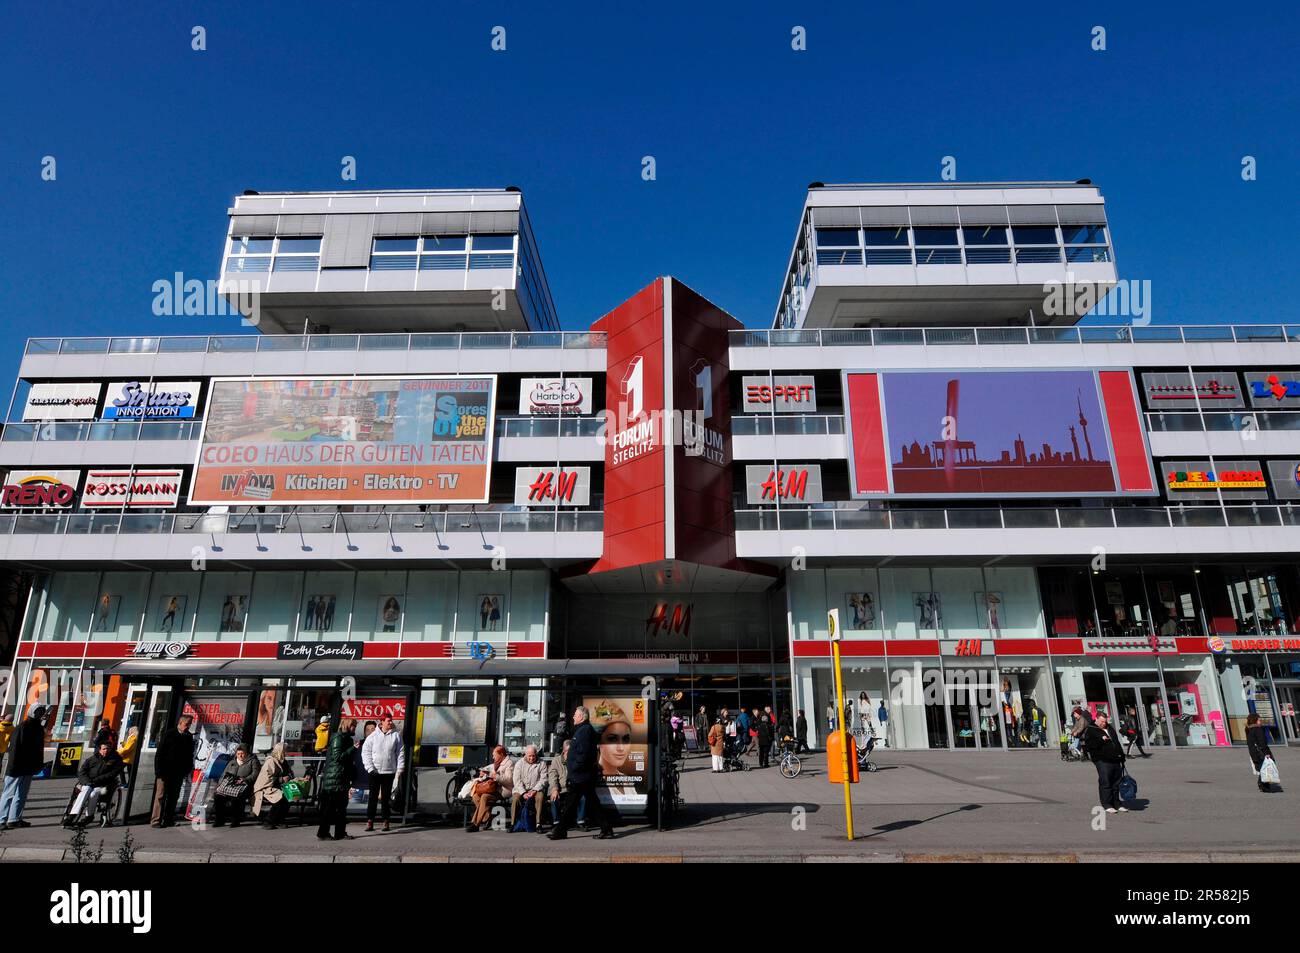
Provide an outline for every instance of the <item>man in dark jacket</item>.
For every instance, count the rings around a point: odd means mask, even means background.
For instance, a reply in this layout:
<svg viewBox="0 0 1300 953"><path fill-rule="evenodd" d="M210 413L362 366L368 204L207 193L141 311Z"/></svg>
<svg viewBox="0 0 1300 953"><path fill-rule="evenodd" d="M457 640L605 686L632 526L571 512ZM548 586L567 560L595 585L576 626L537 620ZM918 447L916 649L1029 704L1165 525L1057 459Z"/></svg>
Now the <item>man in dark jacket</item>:
<svg viewBox="0 0 1300 953"><path fill-rule="evenodd" d="M154 798L151 819L151 827L174 827L177 803L182 785L194 770L195 736L189 731L192 721L191 715L182 715L178 720L176 728L166 733L159 743L155 757L155 777Z"/></svg>
<svg viewBox="0 0 1300 953"><path fill-rule="evenodd" d="M1118 787L1123 776L1125 756L1117 734L1109 723L1108 713L1099 709L1093 722L1084 731L1082 737L1084 748L1095 765L1098 773L1099 797L1101 805L1109 813L1124 812L1128 810L1119 803Z"/></svg>
<svg viewBox="0 0 1300 953"><path fill-rule="evenodd" d="M44 766L45 722L47 710L44 706L35 706L14 733L8 751L9 758L0 805L0 830L32 826L21 818L32 779Z"/></svg>
<svg viewBox="0 0 1300 953"><path fill-rule="evenodd" d="M799 709L795 724L795 734L796 742L795 753L798 754L809 750L807 743L808 729L808 724L805 713L803 709Z"/></svg>
<svg viewBox="0 0 1300 953"><path fill-rule="evenodd" d="M78 784L87 790L78 812L80 823L87 823L94 816L95 810L101 798L109 798L123 777L124 765L114 746L107 741L96 747L95 753L82 760L77 773Z"/></svg>
<svg viewBox="0 0 1300 953"><path fill-rule="evenodd" d="M563 813L548 837L553 840L565 839L576 818L579 804L586 800L586 820L591 823L593 819L600 827L599 839L611 839L615 836L611 824L596 791L600 777L598 765L600 735L589 723L589 714L586 708L581 706L575 709L573 717L574 732L566 762L569 786L569 795Z"/></svg>
<svg viewBox="0 0 1300 953"><path fill-rule="evenodd" d="M340 721L338 731L330 738L321 772L321 777L318 790L319 824L316 838L337 840L352 839L346 832L346 815L349 790L356 778L356 764L353 734L355 719L345 718Z"/></svg>
<svg viewBox="0 0 1300 953"><path fill-rule="evenodd" d="M758 751L759 767L764 768L769 767L769 762L773 737L773 725L766 712L752 717L751 722L757 733L756 738Z"/></svg>

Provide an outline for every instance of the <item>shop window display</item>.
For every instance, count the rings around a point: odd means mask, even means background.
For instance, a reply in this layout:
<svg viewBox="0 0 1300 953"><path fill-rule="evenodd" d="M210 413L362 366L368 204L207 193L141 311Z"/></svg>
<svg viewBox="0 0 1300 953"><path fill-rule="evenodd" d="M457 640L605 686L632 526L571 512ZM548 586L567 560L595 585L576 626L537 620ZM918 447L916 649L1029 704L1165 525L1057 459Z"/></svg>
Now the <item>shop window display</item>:
<svg viewBox="0 0 1300 953"><path fill-rule="evenodd" d="M1213 671L1212 660L1208 657L1201 660L1163 660L1165 691L1170 712L1174 743L1178 746L1214 746L1228 743L1224 714L1219 702Z"/></svg>
<svg viewBox="0 0 1300 953"><path fill-rule="evenodd" d="M1051 703L1051 690L1047 664L1042 660L1023 662L999 663L1000 685L1000 703L1011 711L1014 730L1007 732L1007 747L1046 747L1054 743L1059 733L1059 721L1055 716Z"/></svg>

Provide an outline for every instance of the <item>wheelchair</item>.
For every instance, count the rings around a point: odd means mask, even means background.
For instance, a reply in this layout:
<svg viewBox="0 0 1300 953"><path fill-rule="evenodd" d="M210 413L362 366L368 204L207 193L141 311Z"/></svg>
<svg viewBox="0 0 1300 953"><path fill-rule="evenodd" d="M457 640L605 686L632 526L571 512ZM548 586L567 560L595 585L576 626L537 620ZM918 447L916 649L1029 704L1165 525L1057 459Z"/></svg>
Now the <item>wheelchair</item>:
<svg viewBox="0 0 1300 953"><path fill-rule="evenodd" d="M82 794L86 786L80 783L76 784L65 809L62 824L65 828L89 826L93 823L102 828L111 827L120 813L126 792L126 782L120 779L111 789L101 787L99 796L92 799L88 792L83 799Z"/></svg>

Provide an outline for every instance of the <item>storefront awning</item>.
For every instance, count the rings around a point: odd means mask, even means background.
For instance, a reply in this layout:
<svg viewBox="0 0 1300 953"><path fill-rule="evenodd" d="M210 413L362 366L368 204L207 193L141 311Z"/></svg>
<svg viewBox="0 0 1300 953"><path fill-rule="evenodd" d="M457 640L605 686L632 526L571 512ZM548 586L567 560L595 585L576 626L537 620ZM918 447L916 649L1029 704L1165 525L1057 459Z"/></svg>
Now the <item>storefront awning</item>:
<svg viewBox="0 0 1300 953"><path fill-rule="evenodd" d="M440 659L365 660L351 662L336 660L305 661L192 659L170 661L162 660L129 659L101 665L106 674L127 677L181 678L194 677L255 678L338 678L342 677L417 678L444 677L473 678L546 677L629 677L677 675L680 671L677 659L494 659L483 661Z"/></svg>

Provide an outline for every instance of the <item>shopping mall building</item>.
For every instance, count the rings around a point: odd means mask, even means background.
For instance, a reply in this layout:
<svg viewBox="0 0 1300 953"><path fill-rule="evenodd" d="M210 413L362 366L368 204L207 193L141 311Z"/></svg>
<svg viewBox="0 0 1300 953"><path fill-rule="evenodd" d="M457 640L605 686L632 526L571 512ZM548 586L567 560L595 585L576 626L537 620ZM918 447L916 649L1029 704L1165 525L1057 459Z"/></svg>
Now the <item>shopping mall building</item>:
<svg viewBox="0 0 1300 953"><path fill-rule="evenodd" d="M1 441L0 558L33 576L6 705L53 703L52 738L84 739L97 709L153 738L184 697L203 717L264 749L277 739L304 751L320 715L399 713L422 765L436 766L440 743L546 745L574 694L638 697L649 679L689 709L765 705L806 710L810 744L824 740L833 693L827 611L839 610L846 696L896 748L1001 749L1050 744L1074 707L1134 709L1151 746L1240 745L1252 711L1283 740L1300 744L1300 578L1300 326L1150 324L1150 288L1119 276L1102 192L1086 182L810 186L770 330L752 330L675 278L656 278L583 331L561 331L531 224L519 190L245 193L229 208L220 264L223 287L258 323L217 336L34 338L27 343ZM182 330L188 290L162 288ZM1048 717L1041 739L1025 723L1035 706ZM1110 317L1078 321L1106 293Z"/></svg>

